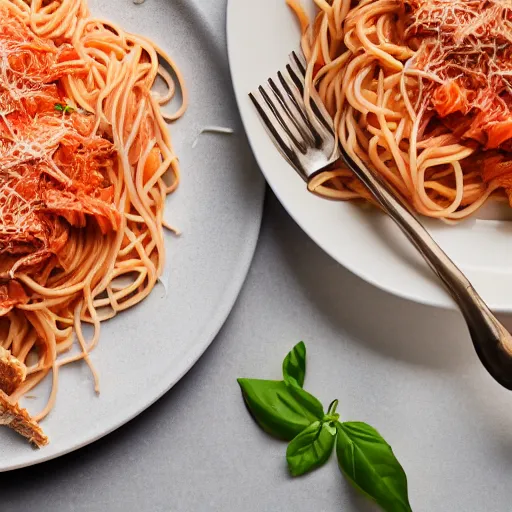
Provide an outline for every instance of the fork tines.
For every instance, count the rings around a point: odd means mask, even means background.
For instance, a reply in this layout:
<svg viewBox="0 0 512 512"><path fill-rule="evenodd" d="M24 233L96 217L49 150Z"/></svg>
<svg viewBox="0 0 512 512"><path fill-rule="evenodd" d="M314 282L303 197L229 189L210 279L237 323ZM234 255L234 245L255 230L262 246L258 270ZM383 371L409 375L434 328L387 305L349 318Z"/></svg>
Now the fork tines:
<svg viewBox="0 0 512 512"><path fill-rule="evenodd" d="M308 105L304 103L305 90L306 66L305 61L293 51L290 56L290 63L286 65L286 70L277 72L277 81L270 77L266 84L259 86L257 90L249 95L263 123L280 151L305 181L315 172L326 166L337 158L337 146L334 133L333 122L320 99L314 88L308 89Z"/></svg>

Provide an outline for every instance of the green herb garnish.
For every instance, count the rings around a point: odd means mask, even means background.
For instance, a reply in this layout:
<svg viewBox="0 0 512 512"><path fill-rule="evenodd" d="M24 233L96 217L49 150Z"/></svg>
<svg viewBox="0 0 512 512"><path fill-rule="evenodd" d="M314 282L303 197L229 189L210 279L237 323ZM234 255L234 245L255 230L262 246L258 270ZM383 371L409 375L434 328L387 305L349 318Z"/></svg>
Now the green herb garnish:
<svg viewBox="0 0 512 512"><path fill-rule="evenodd" d="M277 381L246 379L238 379L246 403L258 424L269 434L277 438L290 441L299 434L313 422L322 419L323 415L310 410L295 399L286 383L282 381Z"/></svg>
<svg viewBox="0 0 512 512"><path fill-rule="evenodd" d="M336 450L340 469L352 484L379 504L384 511L405 512L412 510L408 501L407 484L407 479L404 471L394 455L390 446L374 428L364 423L358 422L337 423L337 435Z"/></svg>
<svg viewBox="0 0 512 512"><path fill-rule="evenodd" d="M54 105L54 109L57 111L62 112L66 114L70 114L76 111L75 110L73 107L72 107L68 105L64 105L60 103L58 103Z"/></svg>
<svg viewBox="0 0 512 512"><path fill-rule="evenodd" d="M259 426L274 437L289 441L286 456L290 473L294 476L300 476L325 464L329 458L335 445L339 468L342 473L354 487L376 503L386 512L412 512L408 498L407 479L404 471L389 445L373 427L363 422L340 422L337 411L338 400L333 400L326 414L319 400L303 389L306 366L306 346L301 342L292 349L283 362L283 380L279 381L238 378L246 405Z"/></svg>
<svg viewBox="0 0 512 512"><path fill-rule="evenodd" d="M331 422L316 421L310 425L294 438L287 447L286 456L290 473L294 476L299 476L323 465L330 457L334 447L336 436L336 426Z"/></svg>

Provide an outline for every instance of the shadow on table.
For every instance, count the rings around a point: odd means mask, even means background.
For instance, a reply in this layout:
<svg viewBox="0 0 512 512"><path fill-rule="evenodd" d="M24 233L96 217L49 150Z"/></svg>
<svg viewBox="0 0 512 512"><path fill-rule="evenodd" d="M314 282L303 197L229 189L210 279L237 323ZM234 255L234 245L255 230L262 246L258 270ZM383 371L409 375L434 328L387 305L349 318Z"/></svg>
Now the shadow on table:
<svg viewBox="0 0 512 512"><path fill-rule="evenodd" d="M85 483L94 476L86 473L99 464L106 465L105 453L129 453L134 451L133 440L144 440L148 431L153 430L166 410L172 407L173 398L175 394L180 392L180 388L186 384L181 381L142 414L138 416L112 433L89 445L76 451L53 460L26 468L7 472L0 475L0 511L4 511L6 506L17 502L20 497L23 504L23 495L30 492L31 497L40 492L40 497L52 492L54 482L70 482L70 485L75 485L77 481ZM87 497L76 495L76 502L82 504ZM20 439L20 449L26 449L24 441ZM71 503L67 503L67 510L74 510ZM116 469L113 465L108 471ZM8 511L16 509L8 507ZM58 496L58 489L54 489ZM118 468L121 472L124 468ZM54 495L51 501L55 501Z"/></svg>
<svg viewBox="0 0 512 512"><path fill-rule="evenodd" d="M269 194L268 205L272 212L272 218L277 220L272 227L283 255L312 304L335 330L348 333L360 343L383 355L405 361L412 364L448 370L476 363L476 358L470 338L460 313L455 310L445 310L411 302L385 292L364 281L341 266L312 242L286 214L273 195ZM512 319L508 318L504 321L512 329Z"/></svg>
<svg viewBox="0 0 512 512"><path fill-rule="evenodd" d="M316 246L285 213L273 195L268 195L266 219L273 218L273 223L266 222L267 236L273 237L303 291L319 314L336 330L348 332L351 343L359 343L385 356L402 360L412 365L425 366L456 374L459 380L453 385L464 387L463 400L467 400L481 423L481 436L491 436L493 456L512 462L512 437L510 428L512 424L509 413L510 394L491 381L483 371L478 375L467 367L477 367L478 363L463 322L458 312L441 310L408 302L388 294L366 283L343 268ZM185 401L176 400L176 395L193 384L195 371L200 373L208 363L204 356L191 371L189 377L182 381L143 414L110 435L81 450L35 467L2 474L0 478L0 511L16 509L4 507L14 502L29 489L34 493L38 491L45 493L51 492L51 482L85 482L93 477L88 472L99 464L109 464L104 452L129 453L134 449L134 439L144 439L148 431L166 427L160 424L163 411L167 411L166 416L172 417L178 406L186 407ZM373 506L354 492L352 496L354 507L365 512L376 510ZM104 471L125 471L113 466ZM511 320L507 318L507 327L512 328ZM77 502L86 498L76 495Z"/></svg>
<svg viewBox="0 0 512 512"><path fill-rule="evenodd" d="M487 455L505 466L512 469L512 433L511 392L497 384L487 373L478 360L463 318L458 310L446 310L418 304L397 297L370 285L341 266L311 241L285 212L273 194L269 194L267 200L267 213L274 221L267 226L305 297L335 332L348 333L342 338L350 343L363 345L381 356L402 361L409 365L433 369L454 378L445 381L452 388L450 392L472 413L475 419L475 442L484 442L489 451ZM355 492L352 496L353 507L366 512L375 510L374 506L368 503ZM512 315L499 315L500 319L508 330L512 333Z"/></svg>

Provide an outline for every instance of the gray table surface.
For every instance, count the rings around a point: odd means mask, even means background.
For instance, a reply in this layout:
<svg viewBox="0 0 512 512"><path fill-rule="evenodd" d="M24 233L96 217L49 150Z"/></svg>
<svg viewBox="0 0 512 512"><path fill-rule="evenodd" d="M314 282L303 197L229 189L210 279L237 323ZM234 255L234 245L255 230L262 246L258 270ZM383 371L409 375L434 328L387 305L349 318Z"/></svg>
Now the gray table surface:
<svg viewBox="0 0 512 512"><path fill-rule="evenodd" d="M245 410L235 379L240 376L279 378L281 359L293 344L304 338L309 350L306 387L326 402L336 397L340 399L339 411L344 418L368 421L377 427L393 446L408 474L413 511L510 512L512 493L512 396L491 381L476 359L459 314L407 303L368 285L336 264L305 236L269 192L257 252L245 286L226 325L205 355L178 385L140 417L99 442L53 462L0 476L0 511L177 512L195 511L244 512L368 511L375 510L345 485L332 459L327 466L304 478L290 479L285 466L285 445L266 436L257 428ZM220 44L224 44L225 0L197 0L219 35Z"/></svg>

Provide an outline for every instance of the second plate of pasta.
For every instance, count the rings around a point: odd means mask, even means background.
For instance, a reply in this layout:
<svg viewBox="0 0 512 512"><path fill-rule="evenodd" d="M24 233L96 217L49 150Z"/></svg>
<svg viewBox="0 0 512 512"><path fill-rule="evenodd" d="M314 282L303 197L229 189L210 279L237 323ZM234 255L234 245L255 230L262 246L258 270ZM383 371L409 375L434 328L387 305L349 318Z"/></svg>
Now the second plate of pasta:
<svg viewBox="0 0 512 512"><path fill-rule="evenodd" d="M211 342L230 311L247 273L258 236L263 200L263 182L258 172L247 165L250 159L233 101L218 102L217 92L227 88L228 79L219 65L221 51L194 1L151 0L141 4L117 0L105 3L97 0L67 0L52 2L0 0L0 53L4 62L0 76L0 151L3 165L0 181L0 421L0 473L49 460L93 442L133 418L166 392L191 368Z"/></svg>
<svg viewBox="0 0 512 512"><path fill-rule="evenodd" d="M233 82L242 118L252 147L266 179L288 212L319 246L345 267L374 285L404 298L440 307L454 307L450 297L391 220L364 203L365 191L342 165L334 166L322 186L329 187L334 197L350 201L327 201L312 195L273 146L246 95L287 64L289 53L303 46L308 64L307 85L315 85L334 118L341 143L391 182L421 215L428 230L453 260L461 267L490 306L497 311L512 311L512 224L512 211L508 203L508 181L499 178L509 172L503 166L508 160L508 139L505 98L506 84L481 85L477 66L500 65L497 61L479 50L474 61L452 55L443 61L443 52L455 46L466 56L472 44L459 36L437 2L369 1L351 7L348 2L318 3L324 10L320 11L311 0L265 0L248 4L241 0L228 1L228 47ZM499 40L492 30L492 16L485 17L490 28L481 31L483 37ZM469 27L474 19L461 14L459 21L454 7L456 22ZM485 106L495 92L496 109Z"/></svg>

